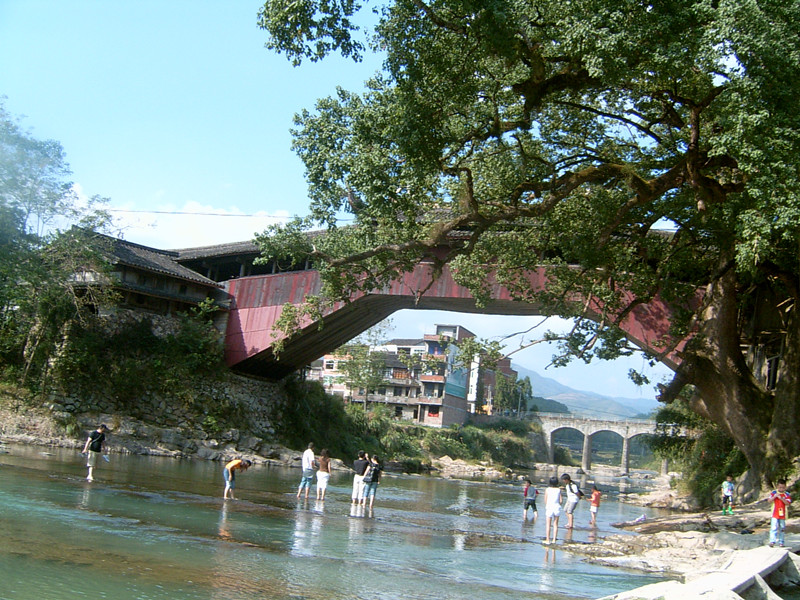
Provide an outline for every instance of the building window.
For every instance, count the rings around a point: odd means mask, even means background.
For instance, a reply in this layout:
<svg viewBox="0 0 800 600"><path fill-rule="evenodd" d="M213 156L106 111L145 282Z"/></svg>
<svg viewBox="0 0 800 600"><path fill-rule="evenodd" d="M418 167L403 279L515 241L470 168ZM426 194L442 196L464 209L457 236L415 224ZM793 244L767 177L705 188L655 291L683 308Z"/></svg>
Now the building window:
<svg viewBox="0 0 800 600"><path fill-rule="evenodd" d="M774 390L777 384L780 356L774 356L767 358L766 364L767 368L766 381L766 386L768 390Z"/></svg>
<svg viewBox="0 0 800 600"><path fill-rule="evenodd" d="M395 417L400 418L403 416L403 411L402 406L395 406Z"/></svg>
<svg viewBox="0 0 800 600"><path fill-rule="evenodd" d="M335 361L331 360L326 360L324 366L325 370L335 370Z"/></svg>
<svg viewBox="0 0 800 600"><path fill-rule="evenodd" d="M437 406L429 406L428 409L428 416L434 417L438 417L439 415L439 407Z"/></svg>

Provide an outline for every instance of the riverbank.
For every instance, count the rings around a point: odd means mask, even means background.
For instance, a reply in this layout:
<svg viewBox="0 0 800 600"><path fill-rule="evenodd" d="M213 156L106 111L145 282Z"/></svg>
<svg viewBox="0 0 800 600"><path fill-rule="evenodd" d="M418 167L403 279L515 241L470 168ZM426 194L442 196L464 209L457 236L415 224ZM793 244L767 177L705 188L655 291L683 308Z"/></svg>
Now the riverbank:
<svg viewBox="0 0 800 600"><path fill-rule="evenodd" d="M585 556L588 560L601 564L658 573L683 579L696 577L722 568L736 552L767 546L772 507L764 500L751 505L736 508L734 515L722 515L717 511L702 511L615 524L620 530L635 532L641 535L609 534L598 545L569 545L568 550ZM786 528L787 546L800 546L800 524L796 518L788 518Z"/></svg>

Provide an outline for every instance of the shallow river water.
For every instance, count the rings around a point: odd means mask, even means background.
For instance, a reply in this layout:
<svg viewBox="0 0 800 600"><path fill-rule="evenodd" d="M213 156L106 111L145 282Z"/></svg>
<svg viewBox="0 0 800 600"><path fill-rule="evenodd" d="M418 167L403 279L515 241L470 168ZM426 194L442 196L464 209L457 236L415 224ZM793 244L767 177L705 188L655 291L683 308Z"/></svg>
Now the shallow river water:
<svg viewBox="0 0 800 600"><path fill-rule="evenodd" d="M79 598L140 599L208 599L231 600L261 598L273 600L394 599L481 600L595 598L660 580L654 576L592 565L560 548L567 530L560 529L558 547L543 547L544 521L522 523L521 486L457 481L418 476L385 476L381 482L373 513L352 511L349 499L352 475L334 472L325 503L295 499L300 470L257 466L237 476L237 501L222 501L221 463L148 457L113 455L97 469L95 482L86 482L82 458L77 451L9 445L0 447L0 599L55 600ZM598 486L609 492L600 508L597 530L588 528L588 502L579 504L572 541L589 543L615 530L609 524L657 512L616 502L613 480Z"/></svg>

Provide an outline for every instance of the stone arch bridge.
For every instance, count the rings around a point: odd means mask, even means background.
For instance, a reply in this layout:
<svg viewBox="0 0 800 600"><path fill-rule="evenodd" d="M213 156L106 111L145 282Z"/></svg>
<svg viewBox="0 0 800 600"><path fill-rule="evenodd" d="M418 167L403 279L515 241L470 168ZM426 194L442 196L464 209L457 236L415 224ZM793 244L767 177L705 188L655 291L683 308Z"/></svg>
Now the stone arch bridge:
<svg viewBox="0 0 800 600"><path fill-rule="evenodd" d="M578 417L561 413L533 413L532 421L541 425L548 454L548 463L554 463L555 446L553 440L553 433L563 429L573 429L581 432L584 436L581 467L583 471L587 471L591 468L592 440L593 435L602 431L611 431L621 436L623 440L621 466L623 472L627 473L629 469L629 456L630 440L636 436L655 433L656 429L656 421L646 420L606 420Z"/></svg>

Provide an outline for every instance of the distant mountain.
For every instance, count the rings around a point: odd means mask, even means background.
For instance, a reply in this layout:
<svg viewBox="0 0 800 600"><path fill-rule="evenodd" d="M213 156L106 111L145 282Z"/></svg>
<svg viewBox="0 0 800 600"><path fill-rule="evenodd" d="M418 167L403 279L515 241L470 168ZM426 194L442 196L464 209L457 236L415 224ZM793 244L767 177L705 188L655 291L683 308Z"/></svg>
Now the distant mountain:
<svg viewBox="0 0 800 600"><path fill-rule="evenodd" d="M555 400L546 398L539 396L534 396L532 402L532 406L529 403L529 409L535 406L537 411L555 413L571 413L569 407L562 403Z"/></svg>
<svg viewBox="0 0 800 600"><path fill-rule="evenodd" d="M647 414L658 407L659 403L653 399L641 398L635 399L604 396L595 392L576 390L519 365L513 364L512 368L518 372L518 378L530 377L533 395L556 401L568 407L571 413L581 416L589 416L597 418L618 419L630 418Z"/></svg>

